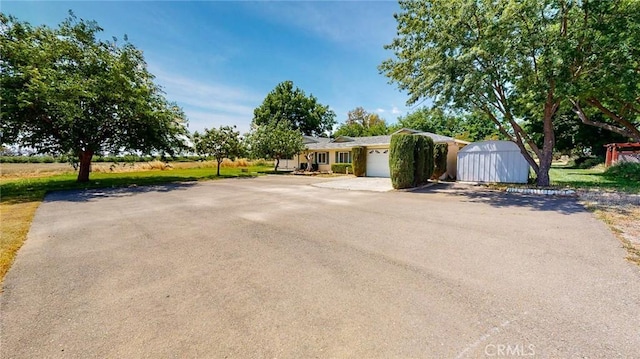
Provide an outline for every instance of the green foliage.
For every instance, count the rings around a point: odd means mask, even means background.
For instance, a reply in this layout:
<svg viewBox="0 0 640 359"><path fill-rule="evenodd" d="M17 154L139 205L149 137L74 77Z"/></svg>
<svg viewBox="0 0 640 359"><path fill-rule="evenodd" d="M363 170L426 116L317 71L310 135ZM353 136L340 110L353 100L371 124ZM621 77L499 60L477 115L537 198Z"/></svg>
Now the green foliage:
<svg viewBox="0 0 640 359"><path fill-rule="evenodd" d="M610 0L608 1L580 1L581 11L578 17L575 43L581 45L576 49L569 47L565 50L573 57L567 63L579 69L570 93L574 108L585 124L600 127L640 142L640 70L640 46L640 1L632 0Z"/></svg>
<svg viewBox="0 0 640 359"><path fill-rule="evenodd" d="M427 163L426 159L428 154L427 145L425 136L415 135L414 154L413 152L414 160L414 181L413 185L416 186L421 185L427 183L429 177L426 177L427 171L426 169Z"/></svg>
<svg viewBox="0 0 640 359"><path fill-rule="evenodd" d="M553 185L556 186L576 188L599 189L613 190L634 193L640 193L640 181L636 180L632 180L622 177L615 176L611 177L605 176L604 169L600 166L588 169L575 169L560 165L554 165L550 172Z"/></svg>
<svg viewBox="0 0 640 359"><path fill-rule="evenodd" d="M254 110L253 126L262 126L280 122L287 123L291 129L299 130L303 135L316 136L326 135L332 128L335 123L335 113L327 106L320 104L313 95L306 96L303 90L295 88L292 81L284 81L276 86L266 97L261 105Z"/></svg>
<svg viewBox="0 0 640 359"><path fill-rule="evenodd" d="M36 155L38 156L0 156L0 163L54 163L60 159L52 156L42 156Z"/></svg>
<svg viewBox="0 0 640 359"><path fill-rule="evenodd" d="M351 163L335 163L331 165L331 171L334 173L353 173L353 167Z"/></svg>
<svg viewBox="0 0 640 359"><path fill-rule="evenodd" d="M415 182L415 169L414 152L416 145L416 136L407 134L396 134L391 137L389 156L390 174L393 188L400 189L413 187Z"/></svg>
<svg viewBox="0 0 640 359"><path fill-rule="evenodd" d="M447 170L447 165L448 143L439 143L435 144L434 151L434 165L433 178L439 179Z"/></svg>
<svg viewBox="0 0 640 359"><path fill-rule="evenodd" d="M299 130L293 130L288 122L284 121L277 121L258 126L254 126L252 131L247 137L247 142L249 150L253 158L268 158L276 160L274 170L277 171L280 159L287 158L291 158L304 150L304 145L302 136Z"/></svg>
<svg viewBox="0 0 640 359"><path fill-rule="evenodd" d="M423 167L424 172L422 177L424 178L422 183L426 183L428 179L431 178L434 171L435 166L434 161L434 156L435 148L436 144L434 143L432 138L428 137L424 137L425 145L425 153L424 158L425 164Z"/></svg>
<svg viewBox="0 0 640 359"><path fill-rule="evenodd" d="M210 130L206 129L202 135L195 131L193 138L194 146L197 153L202 156L210 156L216 159L217 163L217 175L220 176L220 166L223 160L227 158L233 161L237 157L241 156L244 152L242 143L240 139L240 133L235 130L236 126L222 126L218 129L213 128Z"/></svg>
<svg viewBox="0 0 640 359"><path fill-rule="evenodd" d="M122 44L100 40L98 36L102 30L95 22L79 20L72 14L55 29L44 26L35 27L0 13L1 29L0 36L1 57L0 85L2 122L0 129L2 143L19 143L43 153L72 154L81 160L78 181L88 181L91 159L94 153L131 151L172 153L177 149L185 148L184 139L187 134L185 116L180 108L166 100L160 87L153 83L153 75L148 72L142 52L126 41Z"/></svg>
<svg viewBox="0 0 640 359"><path fill-rule="evenodd" d="M394 129L406 128L413 129L425 132L429 132L452 137L461 132L462 130L461 121L459 117L453 116L446 114L440 108L432 108L422 107L413 112L406 115L398 117L398 123L394 125Z"/></svg>
<svg viewBox="0 0 640 359"><path fill-rule="evenodd" d="M384 119L380 118L378 114L368 112L361 107L357 107L355 110L349 111L347 120L342 124L338 128L332 136L336 137L340 136L357 137L374 136L385 135L389 133L387 125Z"/></svg>
<svg viewBox="0 0 640 359"><path fill-rule="evenodd" d="M352 157L353 172L356 177L362 177L366 176L366 152L367 154L366 148L359 146L352 148Z"/></svg>
<svg viewBox="0 0 640 359"><path fill-rule="evenodd" d="M478 141L490 139L500 139L501 135L493 123L480 113L476 112L462 115L458 114L450 114L437 107L431 108L423 107L415 111L406 115L398 118L398 122L389 128L389 132L393 132L402 128L406 128L443 135L468 141Z"/></svg>
<svg viewBox="0 0 640 359"><path fill-rule="evenodd" d="M582 156L576 158L572 160L569 167L579 169L588 169L604 163L606 158L603 156Z"/></svg>
<svg viewBox="0 0 640 359"><path fill-rule="evenodd" d="M395 57L382 63L380 70L409 94L409 104L425 98L434 98L437 106L448 106L464 112L483 112L487 120L497 126L501 134L517 143L537 175L538 185L546 186L554 148L554 124L556 112L565 107L586 103L606 114L626 113L635 116L629 121L633 126L624 126L624 115L608 117L619 127L637 128L639 110L637 99L640 95L640 75L638 71L640 22L640 2L627 0L567 2L553 1L477 1L416 0L400 2L401 11L395 16L398 23L397 36L387 48L393 50ZM523 118L542 118L542 147L538 146L518 121Z"/></svg>
<svg viewBox="0 0 640 359"><path fill-rule="evenodd" d="M619 163L609 167L605 170L604 175L607 178L614 179L618 178L635 181L640 184L640 163L619 162Z"/></svg>
<svg viewBox="0 0 640 359"><path fill-rule="evenodd" d="M628 138L624 137L619 134L600 128L583 124L572 110L568 109L558 114L554 124L555 130L555 150L563 154L582 157L588 155L596 156L600 157L605 155L606 151L604 145L610 143L627 142ZM543 137L542 132L543 122L538 118L528 118L525 124L525 129L530 133L532 138L538 146L542 146ZM607 122L603 115L594 113L591 117L592 120Z"/></svg>

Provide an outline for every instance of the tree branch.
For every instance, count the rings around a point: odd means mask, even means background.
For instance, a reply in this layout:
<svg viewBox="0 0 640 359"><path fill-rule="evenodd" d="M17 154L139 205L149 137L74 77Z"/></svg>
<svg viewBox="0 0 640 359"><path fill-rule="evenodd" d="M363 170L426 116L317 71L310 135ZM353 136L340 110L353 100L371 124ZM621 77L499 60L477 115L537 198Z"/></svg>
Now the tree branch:
<svg viewBox="0 0 640 359"><path fill-rule="evenodd" d="M640 130L632 123L628 120L624 118L619 116L607 108L595 98L591 98L586 100L589 104L597 108L604 114L612 120L616 122L622 126L626 131L630 135L624 135L633 138L640 141ZM613 131L619 133L621 132L615 131Z"/></svg>
<svg viewBox="0 0 640 359"><path fill-rule="evenodd" d="M612 132L617 133L623 136L631 138L635 140L640 141L640 136L636 136L625 128L621 127L617 127L603 122L595 121L590 120L586 115L577 101L571 99L571 101L574 106L573 110L579 118L583 124L601 128Z"/></svg>

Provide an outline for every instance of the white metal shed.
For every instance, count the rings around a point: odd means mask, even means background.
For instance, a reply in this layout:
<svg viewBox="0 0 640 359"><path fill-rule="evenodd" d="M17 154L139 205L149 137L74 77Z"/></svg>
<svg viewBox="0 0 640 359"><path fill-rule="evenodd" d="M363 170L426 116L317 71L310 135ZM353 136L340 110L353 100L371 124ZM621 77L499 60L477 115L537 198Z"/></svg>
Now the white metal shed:
<svg viewBox="0 0 640 359"><path fill-rule="evenodd" d="M526 183L528 179L529 169L529 165L516 144L510 141L483 141L469 144L458 152L457 171L457 181L484 182Z"/></svg>

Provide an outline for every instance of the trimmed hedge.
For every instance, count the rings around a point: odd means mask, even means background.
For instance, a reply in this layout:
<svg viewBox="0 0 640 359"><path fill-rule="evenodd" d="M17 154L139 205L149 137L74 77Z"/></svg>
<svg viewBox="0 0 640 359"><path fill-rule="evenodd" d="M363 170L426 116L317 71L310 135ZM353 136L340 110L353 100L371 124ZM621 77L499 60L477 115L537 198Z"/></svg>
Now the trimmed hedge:
<svg viewBox="0 0 640 359"><path fill-rule="evenodd" d="M434 145L433 140L429 137L419 135L405 134L395 134L391 138L389 161L392 184L395 189L409 188L425 184L430 179L434 169Z"/></svg>
<svg viewBox="0 0 640 359"><path fill-rule="evenodd" d="M366 176L366 148L358 146L352 148L352 171L356 177L362 177Z"/></svg>
<svg viewBox="0 0 640 359"><path fill-rule="evenodd" d="M426 183L429 177L425 177L427 171L426 166L428 165L426 160L428 152L427 147L426 141L424 136L416 136L415 140L414 155L414 181L413 185L416 186Z"/></svg>
<svg viewBox="0 0 640 359"><path fill-rule="evenodd" d="M423 184L427 183L430 178L431 178L434 171L434 159L435 145L431 137L423 136L419 136L424 138L425 144L425 152L424 161L425 161L423 177L424 180L418 184Z"/></svg>
<svg viewBox="0 0 640 359"><path fill-rule="evenodd" d="M434 161L435 167L433 173L433 178L438 179L445 173L447 169L447 165L448 145L447 143L437 143L434 148Z"/></svg>
<svg viewBox="0 0 640 359"><path fill-rule="evenodd" d="M415 167L415 158L416 136L409 134L396 134L391 137L389 155L390 176L392 182L393 188L400 189L413 187L414 183Z"/></svg>
<svg viewBox="0 0 640 359"><path fill-rule="evenodd" d="M334 173L344 173L346 174L348 169L348 173L353 173L352 164L350 163L335 163L331 165L331 171Z"/></svg>

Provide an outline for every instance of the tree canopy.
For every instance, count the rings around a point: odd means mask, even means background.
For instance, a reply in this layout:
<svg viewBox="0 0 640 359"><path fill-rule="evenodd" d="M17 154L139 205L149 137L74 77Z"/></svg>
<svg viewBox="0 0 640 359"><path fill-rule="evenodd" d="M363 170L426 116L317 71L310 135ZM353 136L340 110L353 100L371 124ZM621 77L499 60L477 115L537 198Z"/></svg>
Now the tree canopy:
<svg viewBox="0 0 640 359"><path fill-rule="evenodd" d="M290 158L302 152L305 148L302 135L299 130L292 129L290 124L285 121L275 121L273 122L257 126L253 124L252 130L247 137L247 142L250 153L253 157L275 159L275 163L274 170L277 171L280 159Z"/></svg>
<svg viewBox="0 0 640 359"><path fill-rule="evenodd" d="M81 162L77 181L88 181L92 155L105 151L117 153L122 151L161 152L171 153L178 148L182 148L187 134L185 116L180 108L166 100L162 91L153 81L153 76L148 70L141 51L128 42L107 41L99 40L97 36L102 30L94 21L78 20L71 12L69 17L56 28L44 26L34 27L13 17L0 14L2 30L0 34L1 56L0 60L1 140L2 144L18 143L44 153L65 153L77 156Z"/></svg>
<svg viewBox="0 0 640 359"><path fill-rule="evenodd" d="M610 60L628 75L624 87L630 93L621 100L628 105L638 100L638 62L627 54L637 54L637 46L631 45L636 36L627 31L638 27L638 2L627 0L599 2L552 0L506 0L502 1L480 0L417 0L400 2L401 12L395 16L398 23L398 35L387 48L393 50L396 58L385 61L379 69L410 94L408 103L414 103L425 97L434 98L437 105L472 112L481 112L498 127L501 134L515 142L536 173L539 185L549 185L549 173L555 141L554 122L558 111L594 97L610 104L616 101L602 89L613 89L617 87L612 74L601 78L605 85L592 86L597 71L608 72L606 51L625 54L619 58ZM541 120L542 141L538 144L522 126L523 119L535 117ZM600 30L610 40L596 40L590 39ZM605 22L614 18L622 19L605 26Z"/></svg>
<svg viewBox="0 0 640 359"><path fill-rule="evenodd" d="M617 1L583 1L582 6L581 18L577 25L579 34L575 55L580 62L580 67L575 70L576 82L569 95L574 111L583 123L611 131L617 134L640 142L640 2L632 0L619 0Z"/></svg>
<svg viewBox="0 0 640 359"><path fill-rule="evenodd" d="M388 134L388 128L385 120L375 113L370 113L361 107L358 107L353 110L349 111L347 120L337 128L333 135L336 137L339 136L361 137L368 136L376 136Z"/></svg>
<svg viewBox="0 0 640 359"><path fill-rule="evenodd" d="M252 124L258 126L281 122L288 123L292 128L300 131L303 135L316 136L327 136L335 123L335 113L327 106L320 104L316 98L312 95L307 96L304 91L294 86L293 81L284 81L276 86L265 98L262 104L254 110L254 116Z"/></svg>
<svg viewBox="0 0 640 359"><path fill-rule="evenodd" d="M235 130L236 126L220 126L219 129L213 128L210 130L205 128L204 133L201 134L196 131L193 136L194 147L197 153L204 156L210 156L215 158L217 162L217 176L220 176L220 166L225 158L233 160L237 157L241 156L243 152L243 146L239 132Z"/></svg>
<svg viewBox="0 0 640 359"><path fill-rule="evenodd" d="M404 116L399 117L397 123L392 126L390 130L393 131L402 128L408 128L447 136L469 141L477 141L489 139L496 139L500 137L497 129L494 124L484 118L481 113L453 114L448 113L439 108L431 108L423 107Z"/></svg>

